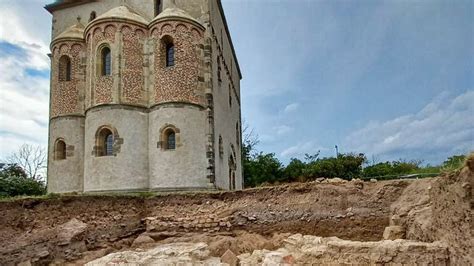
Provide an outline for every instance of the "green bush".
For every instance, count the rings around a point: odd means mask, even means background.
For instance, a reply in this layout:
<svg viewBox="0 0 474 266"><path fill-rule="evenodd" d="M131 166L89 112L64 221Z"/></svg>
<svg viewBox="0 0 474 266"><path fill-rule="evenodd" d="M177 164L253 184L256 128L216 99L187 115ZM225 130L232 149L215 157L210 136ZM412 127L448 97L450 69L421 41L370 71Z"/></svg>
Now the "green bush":
<svg viewBox="0 0 474 266"><path fill-rule="evenodd" d="M261 153L252 157L251 159L244 162L244 182L247 187L254 187L259 185L265 182L272 183L279 181L282 181L282 165L280 161L276 158L274 153L265 154Z"/></svg>
<svg viewBox="0 0 474 266"><path fill-rule="evenodd" d="M408 162L401 160L397 161L380 163L370 166L364 168L363 173L364 177L369 177L392 176L396 176L404 174L409 174L420 173L422 172L420 167L421 161L410 161Z"/></svg>
<svg viewBox="0 0 474 266"><path fill-rule="evenodd" d="M444 161L442 165L442 169L446 171L450 171L458 169L462 167L463 166L466 159L466 156L464 155L455 155L451 157L450 157L445 161Z"/></svg>
<svg viewBox="0 0 474 266"><path fill-rule="evenodd" d="M46 192L46 187L44 182L30 178L28 178L26 174L22 168L16 165L8 165L8 166L0 170L0 197L10 197L24 195L44 195Z"/></svg>
<svg viewBox="0 0 474 266"><path fill-rule="evenodd" d="M309 179L314 179L319 177L332 178L337 177L348 180L352 179L360 176L362 171L362 165L366 160L364 154L339 154L338 157L331 157L327 158L319 159L313 162L308 163L304 173Z"/></svg>
<svg viewBox="0 0 474 266"><path fill-rule="evenodd" d="M299 182L301 182L306 180L304 174L304 172L307 166L306 163L305 163L298 159L294 158L292 158L290 162L283 171L283 180L287 182L301 181Z"/></svg>

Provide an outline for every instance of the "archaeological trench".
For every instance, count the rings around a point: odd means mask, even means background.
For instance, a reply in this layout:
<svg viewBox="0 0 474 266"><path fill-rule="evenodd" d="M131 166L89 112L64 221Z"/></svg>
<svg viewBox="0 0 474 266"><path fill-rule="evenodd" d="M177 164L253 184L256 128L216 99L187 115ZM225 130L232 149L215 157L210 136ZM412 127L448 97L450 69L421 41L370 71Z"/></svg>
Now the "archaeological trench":
<svg viewBox="0 0 474 266"><path fill-rule="evenodd" d="M115 195L76 195L52 197L45 199L22 199L0 202L0 265L82 265L184 265L182 263L204 265L297 265L301 264L426 265L474 265L472 209L473 205L474 156L470 156L465 168L430 179L365 182L359 180L347 181L332 179L231 192L185 193L161 195L119 196Z"/></svg>

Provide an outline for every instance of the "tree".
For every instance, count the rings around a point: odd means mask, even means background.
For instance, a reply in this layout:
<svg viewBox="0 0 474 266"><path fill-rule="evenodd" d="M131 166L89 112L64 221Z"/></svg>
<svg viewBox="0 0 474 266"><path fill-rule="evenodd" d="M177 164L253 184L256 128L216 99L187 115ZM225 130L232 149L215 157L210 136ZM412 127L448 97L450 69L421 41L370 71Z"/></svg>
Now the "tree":
<svg viewBox="0 0 474 266"><path fill-rule="evenodd" d="M11 154L7 159L8 163L11 165L16 165L22 168L28 177L32 179L38 180L42 179L41 173L46 167L46 152L44 148L38 145L23 144L18 151Z"/></svg>
<svg viewBox="0 0 474 266"><path fill-rule="evenodd" d="M283 171L283 175L284 181L288 182L301 181L305 181L304 176L303 174L307 166L304 162L298 159L294 158L293 157L288 165L287 165ZM307 157L306 154L305 157Z"/></svg>
<svg viewBox="0 0 474 266"><path fill-rule="evenodd" d="M317 153L313 154L311 154L305 153L304 158L307 163L312 163L316 161L319 157L320 153L320 150L318 150Z"/></svg>
<svg viewBox="0 0 474 266"><path fill-rule="evenodd" d="M263 183L273 183L278 181L282 181L282 175L283 171L281 162L276 158L274 153L270 153L266 154L261 153L252 157L248 162L246 172L244 177L246 178L245 181L247 186L251 186L252 187L257 186Z"/></svg>
<svg viewBox="0 0 474 266"><path fill-rule="evenodd" d="M259 141L259 136L255 132L253 128L250 128L249 124L244 120L243 123L243 128L242 133L243 137L242 146L242 158L249 160L252 154L256 154L256 150L255 149L256 145L258 145Z"/></svg>
<svg viewBox="0 0 474 266"><path fill-rule="evenodd" d="M393 167L391 163L387 161L388 162L383 162L372 165L364 168L363 172L365 177L375 177L380 176L393 175L394 171Z"/></svg>
<svg viewBox="0 0 474 266"><path fill-rule="evenodd" d="M444 161L442 165L443 169L448 170L453 170L462 167L466 158L466 156L464 155L455 155L450 157L445 161Z"/></svg>
<svg viewBox="0 0 474 266"><path fill-rule="evenodd" d="M316 178L321 177L330 178L337 177L349 180L356 177L360 177L362 170L362 165L366 160L365 154L338 154L338 157L330 157L316 160L316 161L309 163L307 168L305 169L304 173L307 177L312 178Z"/></svg>
<svg viewBox="0 0 474 266"><path fill-rule="evenodd" d="M251 168L254 166L251 164L252 160L252 155L256 154L255 146L259 143L259 139L253 128L252 129L244 119L243 123L243 127L242 134L243 138L242 143L242 157L243 173L242 173L244 180L244 188L252 185L253 183L251 175Z"/></svg>
<svg viewBox="0 0 474 266"><path fill-rule="evenodd" d="M25 171L19 166L15 164L9 164L1 166L3 167L0 170L0 197L10 197L22 195L42 195L46 193L46 186L42 180L37 180L28 177Z"/></svg>
<svg viewBox="0 0 474 266"><path fill-rule="evenodd" d="M401 159L397 161L379 163L364 168L363 172L365 177L376 177L393 175L397 175L408 174L416 172L420 170L420 166L422 161L418 160L414 160L408 161Z"/></svg>

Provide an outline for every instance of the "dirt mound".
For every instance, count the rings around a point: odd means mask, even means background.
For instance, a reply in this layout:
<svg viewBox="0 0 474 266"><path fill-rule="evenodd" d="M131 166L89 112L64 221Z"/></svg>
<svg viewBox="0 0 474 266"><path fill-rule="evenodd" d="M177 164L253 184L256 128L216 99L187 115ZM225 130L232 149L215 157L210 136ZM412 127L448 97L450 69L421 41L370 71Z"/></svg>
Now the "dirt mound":
<svg viewBox="0 0 474 266"><path fill-rule="evenodd" d="M201 257L187 256L192 260L218 259L225 253L231 259L238 256L243 261L256 259L263 261L269 256L275 259L343 263L353 257L362 263L380 263L386 260L395 263L410 263L415 256L434 262L462 264L472 263L472 192L473 170L466 167L458 172L431 179L370 182L337 180L286 185L233 192L171 194L150 197L128 196L102 196L98 195L70 196L41 200L35 199L0 202L0 259L4 265L13 265L21 262L40 264L73 262L83 264L111 253L139 248L152 249L175 243L186 243L191 248L198 243L205 243L206 255ZM288 246L288 237L293 234L310 235L322 237L318 243ZM318 257L305 252L306 248L328 252ZM376 258L363 255L369 251L376 254L385 254ZM286 250L281 258L271 251ZM379 241L384 238L389 239L405 238L413 241L389 240ZM347 252L347 257L338 255L337 250ZM132 252L128 254L133 257L140 256Z"/></svg>
<svg viewBox="0 0 474 266"><path fill-rule="evenodd" d="M474 207L474 154L467 159L465 166L461 169L451 173L447 173L437 178L431 180L427 183L422 181L416 181L411 183L405 190L397 201L391 206L392 212L390 222L391 225L403 227L406 231L406 238L415 240L428 242L435 241L442 241L448 244L451 255L451 263L456 264L467 264L474 265L474 234L473 236L474 222L472 211Z"/></svg>

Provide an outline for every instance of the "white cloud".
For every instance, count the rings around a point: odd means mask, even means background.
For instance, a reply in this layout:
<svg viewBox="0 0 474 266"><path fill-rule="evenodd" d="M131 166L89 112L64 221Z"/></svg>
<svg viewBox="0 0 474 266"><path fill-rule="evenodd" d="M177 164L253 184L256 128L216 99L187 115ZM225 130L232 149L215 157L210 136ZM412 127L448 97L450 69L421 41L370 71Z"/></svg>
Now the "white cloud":
<svg viewBox="0 0 474 266"><path fill-rule="evenodd" d="M284 109L285 114L286 113L289 113L295 111L299 108L299 103L292 103L287 105L286 105Z"/></svg>
<svg viewBox="0 0 474 266"><path fill-rule="evenodd" d="M311 154L313 154L319 151L329 151L329 149L327 148L321 147L317 145L314 141L308 141L306 142L300 142L283 150L280 154L280 156L284 159L294 158L298 158L302 159L306 153Z"/></svg>
<svg viewBox="0 0 474 266"><path fill-rule="evenodd" d="M292 131L293 129L292 127L285 125L281 125L274 127L274 133L275 131L277 135L284 135Z"/></svg>
<svg viewBox="0 0 474 266"><path fill-rule="evenodd" d="M25 51L25 54L21 54L0 55L1 62L0 67L0 103L0 158L4 158L17 149L19 145L25 142L32 144L39 144L45 146L47 141L48 110L49 108L49 76L31 76L26 74L26 70L34 67L35 62L28 60L33 51Z"/></svg>
<svg viewBox="0 0 474 266"><path fill-rule="evenodd" d="M7 42L18 46L30 52L28 60L30 68L39 69L47 69L49 66L49 58L46 56L49 52L49 47L50 29L51 29L49 17L46 15L47 11L43 9L44 4L52 1L42 0L24 1L1 0L0 3L0 17L4 18L0 24L0 41ZM38 14L39 10L43 14Z"/></svg>
<svg viewBox="0 0 474 266"><path fill-rule="evenodd" d="M49 88L49 76L47 75L50 64L48 59L50 32L51 28L50 17L42 7L50 0L32 0L27 3L24 1L2 0L0 4L0 17L4 18L0 26L0 43L4 43L0 49L0 93L0 160L8 156L11 152L16 151L21 144L26 143L46 146L48 130ZM39 71L39 75L28 75L30 70Z"/></svg>
<svg viewBox="0 0 474 266"><path fill-rule="evenodd" d="M474 149L474 91L468 91L453 98L447 93L442 93L417 113L401 116L384 122L372 121L362 128L354 132L347 137L345 143L347 150L361 152L371 155L380 156L382 160L393 160L401 158L410 159L423 159L427 162L437 163L454 154L466 153Z"/></svg>

